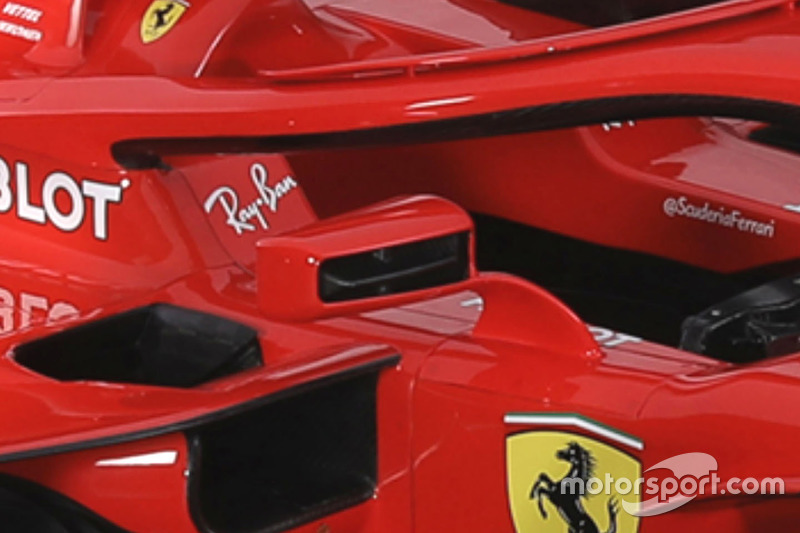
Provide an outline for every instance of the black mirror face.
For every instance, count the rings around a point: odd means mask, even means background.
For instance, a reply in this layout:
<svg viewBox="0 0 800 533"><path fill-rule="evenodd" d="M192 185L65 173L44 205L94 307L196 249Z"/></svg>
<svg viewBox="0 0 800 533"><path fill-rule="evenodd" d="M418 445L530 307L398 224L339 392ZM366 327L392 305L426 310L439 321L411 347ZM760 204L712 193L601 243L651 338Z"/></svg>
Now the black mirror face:
<svg viewBox="0 0 800 533"><path fill-rule="evenodd" d="M319 272L319 298L324 302L336 302L388 295L424 289L465 280L469 275L469 234L465 232L331 259L322 263Z"/></svg>
<svg viewBox="0 0 800 533"><path fill-rule="evenodd" d="M419 195L395 198L375 205L333 217L277 237L258 242L257 278L259 307L263 315L272 319L287 321L311 320L373 309L427 297L436 291L456 289L457 284L468 279L474 272L472 252L473 224L468 214L454 203L439 197Z"/></svg>

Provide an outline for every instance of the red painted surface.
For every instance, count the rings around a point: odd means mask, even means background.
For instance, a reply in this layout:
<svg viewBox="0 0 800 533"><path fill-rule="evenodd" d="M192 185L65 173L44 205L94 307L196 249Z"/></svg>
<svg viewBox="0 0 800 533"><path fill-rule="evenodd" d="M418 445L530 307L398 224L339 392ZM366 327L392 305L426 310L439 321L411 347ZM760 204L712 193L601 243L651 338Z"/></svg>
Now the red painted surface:
<svg viewBox="0 0 800 533"><path fill-rule="evenodd" d="M646 467L674 454L701 450L719 459L721 475L784 476L791 495L785 498L702 498L680 510L642 522L645 533L703 526L728 531L786 530L796 523L795 497L800 490L795 444L800 436L796 354L740 367L649 342L600 347L578 316L544 289L508 275L480 273L471 262L469 279L451 286L318 310L314 270L301 262L473 228L466 210L495 215L588 242L640 252L727 274L797 260L800 217L784 206L800 204L796 154L752 143L746 136L760 123L703 118L640 120L496 137L336 149L337 134L599 98L682 94L745 98L798 106L800 32L794 3L763 0L732 2L645 21L598 29L490 1L423 2L402 14L391 1L277 2L197 0L169 33L145 45L139 31L149 1L26 2L39 16L4 13L0 20L43 33L39 42L0 32L0 216L3 251L0 263L0 471L52 488L129 531L196 531L187 503L185 435L178 431L101 447L97 440L178 424L399 354L400 363L382 372L378 388L378 485L374 499L292 529L296 531L513 531L506 486L505 437L522 429L503 423L508 412L575 412L635 436L646 443L635 455ZM16 345L154 301L166 302L236 320L257 330L265 365L188 390L90 381L58 382L23 368L13 360ZM689 204L724 208L773 228L763 235L668 214L666 206L682 198ZM115 142L177 138L153 169L126 168L111 155ZM253 150L255 139L325 133L332 147L309 151ZM178 451L175 464L143 467L100 467L98 461L165 450ZM193 140L221 138L248 146L228 153L198 149ZM88 443L87 449L51 454L48 448Z"/></svg>

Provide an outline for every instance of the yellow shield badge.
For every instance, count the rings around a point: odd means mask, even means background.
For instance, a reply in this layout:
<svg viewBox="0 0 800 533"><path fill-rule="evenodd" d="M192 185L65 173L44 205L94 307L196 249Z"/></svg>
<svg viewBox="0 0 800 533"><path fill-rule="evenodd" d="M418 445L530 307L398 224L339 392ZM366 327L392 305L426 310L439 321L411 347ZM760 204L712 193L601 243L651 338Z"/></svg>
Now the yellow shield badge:
<svg viewBox="0 0 800 533"><path fill-rule="evenodd" d="M144 15L141 22L140 33L143 43L148 44L162 37L172 29L189 7L189 3L182 0L154 0L150 5Z"/></svg>
<svg viewBox="0 0 800 533"><path fill-rule="evenodd" d="M510 507L517 533L563 533L567 531L586 533L634 533L638 531L639 518L626 513L620 503L623 499L632 503L641 501L641 491L637 496L635 486L641 475L641 465L635 457L597 440L568 432L543 430L520 433L508 436L506 442L507 476Z"/></svg>

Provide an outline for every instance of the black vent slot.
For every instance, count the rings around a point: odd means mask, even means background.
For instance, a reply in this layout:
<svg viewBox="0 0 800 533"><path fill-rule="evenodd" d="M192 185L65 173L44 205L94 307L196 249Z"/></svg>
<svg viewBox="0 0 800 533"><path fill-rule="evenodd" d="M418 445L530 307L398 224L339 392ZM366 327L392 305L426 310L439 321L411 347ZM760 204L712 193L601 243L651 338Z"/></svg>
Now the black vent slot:
<svg viewBox="0 0 800 533"><path fill-rule="evenodd" d="M319 273L319 297L324 302L336 302L388 295L429 288L465 280L469 274L469 233L465 232L331 259L322 262Z"/></svg>
<svg viewBox="0 0 800 533"><path fill-rule="evenodd" d="M15 358L18 363L45 376L64 381L87 380L178 387L190 387L247 369L261 366L262 359L256 331L241 324L212 315L165 304L156 304L140 308L61 332L51 336L22 345L16 349Z"/></svg>
<svg viewBox="0 0 800 533"><path fill-rule="evenodd" d="M578 23L590 27L601 27L614 25L666 15L700 7L723 3L726 0L590 0L501 0L502 2L524 8L529 10Z"/></svg>
<svg viewBox="0 0 800 533"><path fill-rule="evenodd" d="M370 499L375 491L377 474L376 393L378 372L348 378L274 401L264 406L203 427L189 434L192 445L190 500L193 518L201 530L219 533L234 533L283 531Z"/></svg>
<svg viewBox="0 0 800 533"><path fill-rule="evenodd" d="M49 488L30 481L5 474L0 474L0 513L3 533L130 533L96 514L79 503Z"/></svg>
<svg viewBox="0 0 800 533"><path fill-rule="evenodd" d="M763 144L800 154L800 129L777 125L770 125L757 129L750 133L749 138L754 141Z"/></svg>

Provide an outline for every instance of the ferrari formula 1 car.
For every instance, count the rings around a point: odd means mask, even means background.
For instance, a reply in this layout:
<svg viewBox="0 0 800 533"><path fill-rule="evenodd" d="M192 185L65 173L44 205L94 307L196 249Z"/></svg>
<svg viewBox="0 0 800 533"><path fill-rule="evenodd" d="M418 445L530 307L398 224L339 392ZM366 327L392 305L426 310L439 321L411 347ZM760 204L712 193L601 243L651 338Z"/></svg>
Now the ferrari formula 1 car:
<svg viewBox="0 0 800 533"><path fill-rule="evenodd" d="M49 533L164 532L554 532L791 531L800 518L800 93L800 19L791 0L9 0L0 6L0 213L3 249L0 267L0 531ZM713 473L723 490L702 490L700 479ZM781 490L749 490L766 478Z"/></svg>

